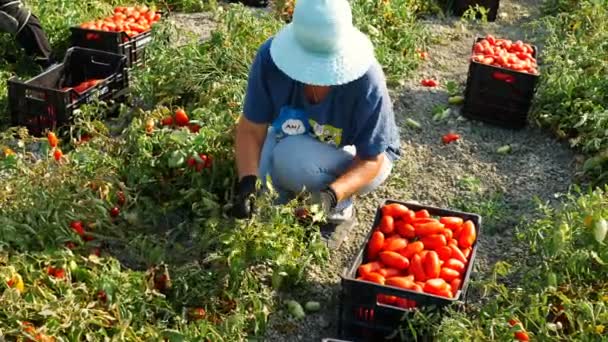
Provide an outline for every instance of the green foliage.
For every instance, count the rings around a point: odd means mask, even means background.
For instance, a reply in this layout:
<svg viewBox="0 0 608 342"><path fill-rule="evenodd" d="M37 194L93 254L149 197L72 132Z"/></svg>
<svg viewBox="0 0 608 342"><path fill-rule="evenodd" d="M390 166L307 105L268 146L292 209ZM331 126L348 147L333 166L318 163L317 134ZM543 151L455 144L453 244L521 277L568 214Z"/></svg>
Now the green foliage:
<svg viewBox="0 0 608 342"><path fill-rule="evenodd" d="M608 136L606 132L608 125L608 83L606 76L608 69L608 62L605 57L608 53L608 8L603 1L588 0L577 2L576 6L562 8L565 12L561 13L555 10L555 16L544 17L538 24L545 33L545 42L541 53L543 64L541 68L542 73L532 112L536 121L542 125L552 128L560 138L568 138L572 146L580 149L584 152L593 155L608 148ZM598 183L608 181L608 163L600 160L597 166L586 170ZM560 4L568 3L561 0Z"/></svg>

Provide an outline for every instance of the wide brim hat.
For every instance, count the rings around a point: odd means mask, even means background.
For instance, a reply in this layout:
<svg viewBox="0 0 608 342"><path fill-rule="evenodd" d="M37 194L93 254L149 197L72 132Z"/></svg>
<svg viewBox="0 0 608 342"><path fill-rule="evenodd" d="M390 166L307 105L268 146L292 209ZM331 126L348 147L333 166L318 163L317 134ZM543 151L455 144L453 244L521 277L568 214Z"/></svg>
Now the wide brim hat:
<svg viewBox="0 0 608 342"><path fill-rule="evenodd" d="M305 84L323 86L328 86L346 84L359 78L367 72L375 59L373 45L368 37L353 25L351 9L347 0L297 0L294 10L292 22L284 26L272 39L270 50L271 57L278 68L291 78Z"/></svg>

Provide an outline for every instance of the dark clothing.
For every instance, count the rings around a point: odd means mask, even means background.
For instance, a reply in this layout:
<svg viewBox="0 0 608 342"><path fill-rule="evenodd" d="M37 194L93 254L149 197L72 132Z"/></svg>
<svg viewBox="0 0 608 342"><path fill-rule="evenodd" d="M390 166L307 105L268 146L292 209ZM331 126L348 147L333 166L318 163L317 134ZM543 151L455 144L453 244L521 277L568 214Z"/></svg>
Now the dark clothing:
<svg viewBox="0 0 608 342"><path fill-rule="evenodd" d="M12 0L0 0L0 31L11 33L15 36L18 43L25 51L30 56L34 58L37 63L44 67L50 66L53 63L51 55L52 51L46 35L38 18L22 5L20 1Z"/></svg>
<svg viewBox="0 0 608 342"><path fill-rule="evenodd" d="M53 61L51 55L52 51L46 35L37 17L32 14L24 28L16 36L18 42L25 50L28 55L34 57L37 63L44 67L47 67L51 65Z"/></svg>

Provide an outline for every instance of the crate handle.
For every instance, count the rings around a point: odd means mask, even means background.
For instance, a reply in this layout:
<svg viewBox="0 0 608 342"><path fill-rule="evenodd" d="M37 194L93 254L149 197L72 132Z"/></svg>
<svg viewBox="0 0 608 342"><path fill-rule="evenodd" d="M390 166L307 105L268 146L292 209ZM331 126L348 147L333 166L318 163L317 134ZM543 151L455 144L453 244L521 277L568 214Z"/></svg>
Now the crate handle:
<svg viewBox="0 0 608 342"><path fill-rule="evenodd" d="M511 75L502 72L496 71L492 73L492 77L497 80L506 82L507 83L514 83L515 81L515 77Z"/></svg>
<svg viewBox="0 0 608 342"><path fill-rule="evenodd" d="M107 67L111 66L111 64L104 61L100 61L95 58L98 56L91 56L91 63L100 65L107 66Z"/></svg>

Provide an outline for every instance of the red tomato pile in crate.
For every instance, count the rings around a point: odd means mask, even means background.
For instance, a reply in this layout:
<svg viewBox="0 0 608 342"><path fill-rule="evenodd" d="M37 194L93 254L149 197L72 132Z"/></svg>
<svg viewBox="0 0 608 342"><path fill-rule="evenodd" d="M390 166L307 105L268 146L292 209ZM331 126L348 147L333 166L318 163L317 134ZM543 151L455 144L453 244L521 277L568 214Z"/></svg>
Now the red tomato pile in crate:
<svg viewBox="0 0 608 342"><path fill-rule="evenodd" d="M401 288L417 292L431 294L448 298L454 298L462 283L472 251L472 247L476 240L476 228L473 222L459 217L432 217L426 209L414 211L399 203L391 203L383 206L381 219L371 236L366 249L368 262L358 267L357 279ZM405 308L416 307L415 301L388 295L378 295L379 302Z"/></svg>
<svg viewBox="0 0 608 342"><path fill-rule="evenodd" d="M95 79L90 79L85 81L84 81L77 85L72 87L63 87L62 89L63 91L73 89L80 94L93 87L103 80Z"/></svg>
<svg viewBox="0 0 608 342"><path fill-rule="evenodd" d="M144 6L115 7L113 15L105 18L87 22L81 24L79 28L111 32L125 32L128 37L133 37L139 34L150 30L151 26L161 19L161 15L143 5ZM95 39L94 34L90 34L93 35L87 38Z"/></svg>
<svg viewBox="0 0 608 342"><path fill-rule="evenodd" d="M524 43L520 40L515 42L505 39L497 39L491 35L487 35L485 38L475 43L471 59L476 62L488 65L496 66L515 71L538 75L538 69L537 60L533 57L534 50L530 44Z"/></svg>

